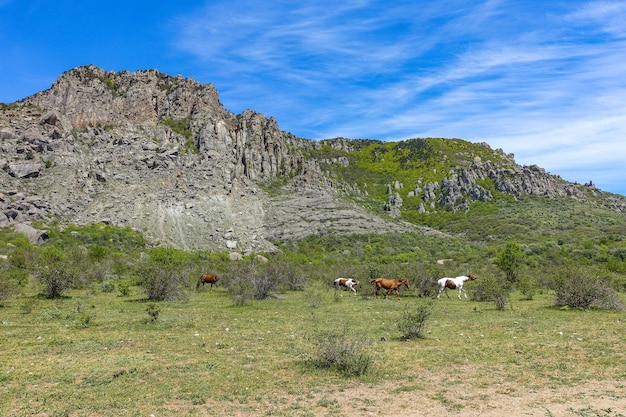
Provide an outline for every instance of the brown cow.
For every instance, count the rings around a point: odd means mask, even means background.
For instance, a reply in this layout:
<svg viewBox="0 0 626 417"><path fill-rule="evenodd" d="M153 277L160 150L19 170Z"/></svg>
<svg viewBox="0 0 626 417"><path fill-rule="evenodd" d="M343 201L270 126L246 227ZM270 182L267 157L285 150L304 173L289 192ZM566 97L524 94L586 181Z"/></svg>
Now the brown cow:
<svg viewBox="0 0 626 417"><path fill-rule="evenodd" d="M385 295L385 299L387 299L389 294L393 292L397 294L398 299L400 300L399 287L403 285L409 290L409 283L407 279L395 279L377 278L370 281L370 282L375 284L375 296L377 299L379 289L382 288L387 290L387 293Z"/></svg>

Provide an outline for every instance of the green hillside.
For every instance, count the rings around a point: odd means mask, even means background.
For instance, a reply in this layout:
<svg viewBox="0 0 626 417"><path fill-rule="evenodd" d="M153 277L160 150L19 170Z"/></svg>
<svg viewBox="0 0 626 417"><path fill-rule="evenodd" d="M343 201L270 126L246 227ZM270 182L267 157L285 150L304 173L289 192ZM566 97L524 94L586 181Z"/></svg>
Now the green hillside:
<svg viewBox="0 0 626 417"><path fill-rule="evenodd" d="M591 190L581 185L575 185L584 198L573 198L565 196L548 197L532 195L517 197L497 191L492 180L488 178L480 181L480 185L494 195L492 201L472 201L468 211L453 211L437 205L436 212L418 213L418 204L423 201L420 194L411 198L404 198L400 211L403 220L442 231L452 236L444 246L463 246L462 252L470 257L477 252L494 253L507 242L513 241L521 244L525 252L539 264L546 257L574 263L597 264L616 272L626 272L626 214L609 208L608 199L623 197ZM513 169L516 165L513 157L486 145L473 143L458 139L441 139L428 138L394 142L367 140L350 141L353 151L332 149L333 140L326 141L320 150L310 151L306 156L318 160L335 179L358 187L362 194L353 198L362 204L377 210L388 200L387 185L398 182L404 185L403 193L417 184L443 181L452 170L471 165L477 158L494 166ZM355 241L362 241L361 246L372 248L372 239L380 242L381 253L391 254L397 253L400 258L419 258L430 257L448 258L458 256L459 249L424 250L423 247L434 246L423 237L408 243L409 238L361 237L353 236L339 252L359 246ZM311 245L336 247L347 238L329 237L325 244L324 237L309 238ZM341 157L349 159L347 165L330 162ZM301 248L305 246L305 241L287 245ZM352 253L366 253L361 250L352 250Z"/></svg>
<svg viewBox="0 0 626 417"><path fill-rule="evenodd" d="M504 276L512 277L504 290L511 291L513 286L531 296L534 290L552 289L565 275L572 280L579 276L601 279L604 287L626 290L626 213L610 208L613 201L623 201L623 197L601 192L581 185L568 184L577 190L576 197L527 195L517 197L497 190L491 178L480 179L480 186L492 193L488 201L467 200L467 210L453 210L439 204L428 212L419 212L421 194L405 199L399 209L400 219L421 226L422 232L342 235L312 235L302 240L277 242L278 253L267 257L281 261L277 269L255 269L255 254L249 254L240 265L229 260L227 252L215 253L200 251L188 253L170 248L154 248L133 230L101 225L61 228L55 225L44 225L51 239L42 247L34 246L14 232L4 231L1 237L0 254L7 258L0 268L4 281L0 292L3 297L12 297L29 279L49 276L48 264L58 265L59 279L74 286L92 282L110 281L118 283L149 284L149 277L159 277L167 282L187 283L204 270L213 270L234 280L231 289L238 300L238 291L251 291L251 284L239 283L239 277L267 273L272 277L265 290L270 293L278 284L299 288L319 280L327 284L338 276L352 276L367 280L374 276L402 276L410 278L417 296L430 295L437 277L476 273L483 277L475 286L478 300L494 299L494 295L486 291ZM512 157L499 150L457 139L413 139L401 142L384 142L369 140L346 141L351 149L338 150L332 140L325 141L320 149L306 151L305 158L316 158L324 171L339 183L349 184L358 191L344 196L379 214L383 205L389 200L389 184L401 183L403 196L417 185L442 182L452 173L479 161L490 166L513 171L517 167ZM507 257L513 257L515 262L509 267ZM242 265L251 265L252 270L242 270ZM280 187L274 187L271 192L280 193Z"/></svg>
<svg viewBox="0 0 626 417"><path fill-rule="evenodd" d="M327 140L321 150L309 151L307 156L321 161L324 168L329 170L336 178L350 184L357 184L362 191L366 191L372 199L382 201L386 200L386 185L398 181L408 187L418 183L441 182L453 167L469 165L475 157L502 167L511 167L515 163L501 151L495 151L488 147L458 139L441 139L428 138L424 139L412 139L396 142L386 142L370 140L353 141L355 150L351 152L333 149ZM346 167L335 164L324 164L324 160L346 156L351 163ZM409 204L404 211L409 212L416 207ZM488 182L485 188L492 188Z"/></svg>

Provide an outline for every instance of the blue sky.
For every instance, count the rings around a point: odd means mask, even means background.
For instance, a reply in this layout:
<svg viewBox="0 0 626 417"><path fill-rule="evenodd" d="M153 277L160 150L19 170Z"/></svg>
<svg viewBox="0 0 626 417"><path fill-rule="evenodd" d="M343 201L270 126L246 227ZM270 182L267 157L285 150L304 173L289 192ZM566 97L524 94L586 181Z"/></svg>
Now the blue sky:
<svg viewBox="0 0 626 417"><path fill-rule="evenodd" d="M281 128L303 138L318 139L337 137L400 140L417 137L453 137L488 144L514 154L518 164L536 164L570 181L593 182L603 190L626 195L626 37L626 1L525 1L521 0L383 1L376 0L258 1L229 0L169 2L129 1L122 4L59 0L0 0L0 102L9 103L48 88L61 73L76 66L91 64L113 71L155 68L171 75L180 75L217 86L224 107L238 114L248 108L276 118Z"/></svg>

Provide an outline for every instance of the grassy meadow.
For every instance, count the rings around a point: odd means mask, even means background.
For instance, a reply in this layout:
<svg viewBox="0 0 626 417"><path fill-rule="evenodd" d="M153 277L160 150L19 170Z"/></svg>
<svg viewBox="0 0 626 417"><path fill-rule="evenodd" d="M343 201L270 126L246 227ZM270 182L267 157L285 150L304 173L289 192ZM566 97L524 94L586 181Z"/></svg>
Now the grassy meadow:
<svg viewBox="0 0 626 417"><path fill-rule="evenodd" d="M131 287L129 293L103 292L97 283L68 291L59 299L40 298L31 283L20 296L3 300L0 309L2 335L0 339L0 416L233 416L237 415L274 416L440 415L496 415L517 410L527 415L625 416L626 395L626 316L624 312L552 308L554 293L542 290L529 301L514 292L505 310L497 310L492 303L457 299L456 292L440 299L416 297L405 289L400 300L372 299L369 285L362 286L357 297L339 296L327 283L315 282L300 291L284 291L271 298L238 305L224 287L194 291L192 284L182 301L152 303L138 287ZM350 376L311 365L319 338L328 331L336 331L363 342L361 350L372 358L371 369L362 376ZM402 340L397 324L404 314L425 303L433 303L422 339ZM570 414L554 414L565 406ZM603 403L594 403L594 395L603 397ZM550 397L552 391L566 397Z"/></svg>

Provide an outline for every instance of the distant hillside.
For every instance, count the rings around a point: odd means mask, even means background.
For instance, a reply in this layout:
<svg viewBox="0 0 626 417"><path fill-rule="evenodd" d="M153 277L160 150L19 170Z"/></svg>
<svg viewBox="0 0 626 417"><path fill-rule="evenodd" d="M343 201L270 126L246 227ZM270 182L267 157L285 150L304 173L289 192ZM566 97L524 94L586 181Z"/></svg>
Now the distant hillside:
<svg viewBox="0 0 626 417"><path fill-rule="evenodd" d="M274 251L276 242L302 239L311 236L411 232L444 236L449 233L471 235L473 239L505 239L512 235L528 236L534 233L557 233L564 226L561 214L585 216L583 227L606 226L609 233L623 233L626 198L588 186L570 183L536 166L518 166L510 153L457 139L413 139L397 142L336 138L323 141L310 141L280 130L276 120L248 110L237 116L222 107L215 87L156 71L108 72L93 66L77 67L61 75L51 88L0 109L0 167L0 226L29 223L41 227L50 222L82 224L104 222L140 230L150 242L182 248L255 252ZM503 228L503 215L509 216L507 228Z"/></svg>

